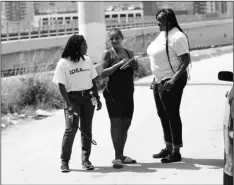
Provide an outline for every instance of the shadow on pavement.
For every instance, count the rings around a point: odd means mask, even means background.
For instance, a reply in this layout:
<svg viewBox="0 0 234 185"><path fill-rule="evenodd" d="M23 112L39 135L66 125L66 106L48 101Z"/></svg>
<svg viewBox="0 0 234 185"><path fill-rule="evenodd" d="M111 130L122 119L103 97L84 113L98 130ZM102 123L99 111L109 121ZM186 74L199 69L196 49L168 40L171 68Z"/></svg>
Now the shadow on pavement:
<svg viewBox="0 0 234 185"><path fill-rule="evenodd" d="M109 166L95 166L95 170L93 171L85 171L88 172L108 173L121 172L129 172L146 173L150 173L155 172L160 168L164 169L168 169L189 170L199 170L203 168L214 169L218 169L223 168L223 160L221 159L197 159L187 158L183 158L181 162L164 164L160 162L160 158L157 162L149 163L140 163L128 165L126 165L121 169L114 169L111 165ZM78 172L83 172L86 170L75 169L71 169L71 171Z"/></svg>
<svg viewBox="0 0 234 185"><path fill-rule="evenodd" d="M170 163L164 164L160 162L156 164L156 168L172 168L180 170L200 170L202 168L214 169L218 169L223 168L223 163L224 163L222 159L197 159L187 158L183 158L181 162L174 163Z"/></svg>
<svg viewBox="0 0 234 185"><path fill-rule="evenodd" d="M87 171L85 172L90 172L107 173L113 173L118 172L116 173L123 172L130 172L147 173L156 172L156 164L154 163L148 163L152 165L151 169L148 167L146 163L136 163L138 164L125 165L123 168L119 169L115 169L111 166L113 165L107 166L95 166L95 170L93 171ZM70 169L70 171L81 172L81 171L84 172L84 170L74 169Z"/></svg>

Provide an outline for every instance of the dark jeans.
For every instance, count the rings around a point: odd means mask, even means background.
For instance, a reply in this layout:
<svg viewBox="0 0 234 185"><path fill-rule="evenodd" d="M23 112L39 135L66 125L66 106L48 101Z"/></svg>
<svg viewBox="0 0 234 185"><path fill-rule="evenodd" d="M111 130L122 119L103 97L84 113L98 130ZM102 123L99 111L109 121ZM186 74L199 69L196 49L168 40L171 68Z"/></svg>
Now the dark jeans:
<svg viewBox="0 0 234 185"><path fill-rule="evenodd" d="M225 173L223 173L223 185L233 185L233 177L228 175Z"/></svg>
<svg viewBox="0 0 234 185"><path fill-rule="evenodd" d="M163 90L163 86L165 82L169 80L169 79L164 80L160 83L154 85L153 92L157 110L158 115L161 121L162 126L164 134L164 139L166 144L169 145L173 145L174 148L178 148L183 146L182 137L182 124L180 116L180 107L183 91L184 88L187 82L187 73L186 73L177 81L169 92Z"/></svg>
<svg viewBox="0 0 234 185"><path fill-rule="evenodd" d="M77 97L74 99L71 98L71 102L72 102L76 112L78 113L78 116L74 116L73 122L70 121L68 117L69 116L68 112L65 107L64 111L66 127L62 142L62 146L61 159L67 161L69 161L71 156L72 148L75 136L78 129L79 122L80 120L80 128L84 134L85 133L91 140L92 138L92 121L94 113L94 108L95 108L92 104L90 97ZM91 144L90 140L86 139L81 133L82 156L82 161L87 160L88 160L90 155L91 149Z"/></svg>

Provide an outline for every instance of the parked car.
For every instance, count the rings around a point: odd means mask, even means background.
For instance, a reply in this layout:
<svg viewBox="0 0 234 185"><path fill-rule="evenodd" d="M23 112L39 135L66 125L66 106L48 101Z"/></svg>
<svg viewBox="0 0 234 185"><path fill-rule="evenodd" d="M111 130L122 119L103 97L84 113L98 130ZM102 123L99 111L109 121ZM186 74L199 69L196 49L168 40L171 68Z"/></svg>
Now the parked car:
<svg viewBox="0 0 234 185"><path fill-rule="evenodd" d="M224 169L223 184L226 185L233 185L233 126L234 110L233 91L233 84L232 85L231 89L227 92L226 97L227 97L225 105L223 132L224 136ZM219 80L228 81L233 83L233 79L233 73L228 71L221 71L220 73L219 71L218 78Z"/></svg>

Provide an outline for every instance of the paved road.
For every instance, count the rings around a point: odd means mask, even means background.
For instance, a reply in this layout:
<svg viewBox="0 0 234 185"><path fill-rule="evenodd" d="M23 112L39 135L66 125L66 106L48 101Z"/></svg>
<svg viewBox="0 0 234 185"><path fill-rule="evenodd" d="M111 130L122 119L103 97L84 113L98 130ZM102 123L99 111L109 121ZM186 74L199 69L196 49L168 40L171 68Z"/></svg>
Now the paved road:
<svg viewBox="0 0 234 185"><path fill-rule="evenodd" d="M183 132L184 146L181 150L183 158L182 162L171 164L161 164L160 160L151 158L153 153L157 152L164 146L161 125L156 113L152 92L148 86L153 76L144 78L136 82L135 95L135 109L133 121L129 133L129 138L126 145L125 154L137 159L138 164L130 165L118 170L112 168L111 163L114 153L110 136L110 126L105 105L101 111L95 113L93 128L94 138L98 144L92 148L91 160L96 167L96 170L91 172L83 171L81 167L80 148L80 133L78 132L75 141L70 166L72 172L64 174L60 172L60 151L62 136L64 129L64 118L62 110L54 112L52 116L43 120L31 121L10 128L2 132L2 184L94 184L205 184L222 184L223 150L223 143L222 124L224 104L225 98L224 94L231 86L223 84L218 84L216 79L218 70L233 69L233 59L232 54L226 54L221 56L199 62L193 64L192 79L185 88L181 108L181 115L183 122Z"/></svg>

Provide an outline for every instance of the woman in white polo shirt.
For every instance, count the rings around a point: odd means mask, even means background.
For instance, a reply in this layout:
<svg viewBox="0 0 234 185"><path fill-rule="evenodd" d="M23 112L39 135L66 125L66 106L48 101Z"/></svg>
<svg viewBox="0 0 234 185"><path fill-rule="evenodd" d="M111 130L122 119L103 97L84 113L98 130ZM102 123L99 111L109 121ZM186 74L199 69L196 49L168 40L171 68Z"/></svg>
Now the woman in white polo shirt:
<svg viewBox="0 0 234 185"><path fill-rule="evenodd" d="M97 90L95 79L98 75L96 71L90 58L86 55L87 49L87 45L85 40L82 35L72 35L69 39L62 54L62 58L58 61L54 75L53 82L59 85L59 89L62 96L65 102L65 106L64 108L66 127L65 132L63 137L62 146L61 158L62 162L61 168L62 172L69 172L69 162L72 150L74 139L78 128L79 120L80 118L80 126L81 130L88 138L83 136L81 133L82 155L82 165L84 169L93 171L94 167L89 160L91 149L91 143L89 139L92 139L92 120L93 118L95 105L92 104L91 97L96 97L97 101L97 110L100 110L102 105ZM79 115L74 115L75 112Z"/></svg>
<svg viewBox="0 0 234 185"><path fill-rule="evenodd" d="M158 115L161 121L162 126L164 134L164 140L167 148L161 150L158 154L153 154L153 158L162 158L161 161L163 163L167 163L181 161L180 149L183 145L182 138L182 124L179 111L183 90L187 82L188 74L188 66L190 63L190 59L189 44L188 39L186 35L179 26L174 13L171 9L162 9L157 13L156 18L160 30L159 34L155 40L149 45L147 49L147 53L149 57L151 65L151 69L154 76L153 91L155 101Z"/></svg>

